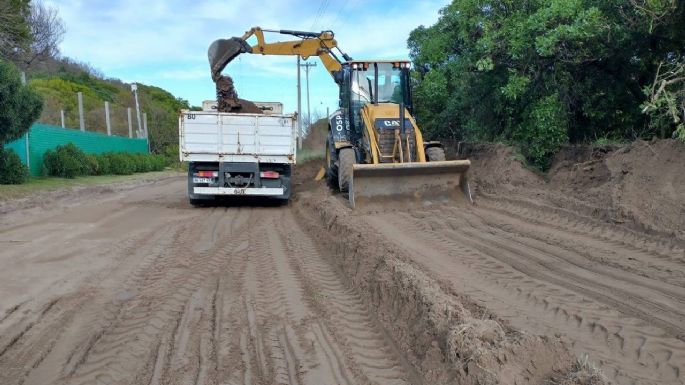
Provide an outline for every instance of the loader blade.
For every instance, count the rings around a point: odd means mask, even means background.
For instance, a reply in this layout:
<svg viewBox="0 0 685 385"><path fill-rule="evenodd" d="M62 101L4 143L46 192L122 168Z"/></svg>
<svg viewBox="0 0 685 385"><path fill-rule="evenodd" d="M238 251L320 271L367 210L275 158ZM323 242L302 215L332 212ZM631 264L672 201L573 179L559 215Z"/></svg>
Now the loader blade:
<svg viewBox="0 0 685 385"><path fill-rule="evenodd" d="M229 39L220 39L213 42L208 49L208 59L210 64L212 79L216 81L216 80L228 63L229 63L237 56L242 53L251 52L252 50L249 44L241 38L234 37Z"/></svg>
<svg viewBox="0 0 685 385"><path fill-rule="evenodd" d="M420 162L412 163L362 164L353 164L353 171L349 191L350 204L353 208L375 203L382 204L388 201L407 201L411 202L432 201L438 202L459 201L473 203L468 183L467 172L470 166L470 160L457 160L453 161Z"/></svg>

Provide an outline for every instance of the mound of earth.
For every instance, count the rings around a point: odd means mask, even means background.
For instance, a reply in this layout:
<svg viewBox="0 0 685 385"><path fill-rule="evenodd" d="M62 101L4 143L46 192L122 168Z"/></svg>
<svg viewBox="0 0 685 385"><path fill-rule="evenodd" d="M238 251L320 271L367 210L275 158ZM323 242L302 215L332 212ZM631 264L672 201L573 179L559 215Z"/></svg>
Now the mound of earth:
<svg viewBox="0 0 685 385"><path fill-rule="evenodd" d="M508 194L545 200L552 205L639 230L685 239L685 144L676 140L658 140L650 142L639 141L623 146L567 146L557 154L547 175L541 175L525 166L511 148L500 144L470 144L462 146L459 156L472 159L471 177L475 191L486 194Z"/></svg>

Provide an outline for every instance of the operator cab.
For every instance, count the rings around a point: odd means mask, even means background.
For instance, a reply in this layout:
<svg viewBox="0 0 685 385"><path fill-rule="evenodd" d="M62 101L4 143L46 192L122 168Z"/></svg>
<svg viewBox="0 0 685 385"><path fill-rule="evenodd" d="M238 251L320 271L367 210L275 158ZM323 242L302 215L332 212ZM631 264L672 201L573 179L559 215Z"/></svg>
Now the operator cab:
<svg viewBox="0 0 685 385"><path fill-rule="evenodd" d="M336 78L340 85L340 106L349 120L351 134L358 139L361 134L362 125L360 111L366 104L390 103L403 106L412 113L410 78L410 61L349 61L342 64L342 69Z"/></svg>

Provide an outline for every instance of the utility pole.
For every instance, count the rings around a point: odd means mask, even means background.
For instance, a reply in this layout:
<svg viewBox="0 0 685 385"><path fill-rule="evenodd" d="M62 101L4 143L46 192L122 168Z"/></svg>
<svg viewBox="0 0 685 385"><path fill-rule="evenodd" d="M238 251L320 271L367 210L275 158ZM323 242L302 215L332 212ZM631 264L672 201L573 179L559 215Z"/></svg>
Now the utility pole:
<svg viewBox="0 0 685 385"><path fill-rule="evenodd" d="M309 71L311 67L315 67L316 66L316 62L311 63L307 62L304 63L299 66L304 67L306 74L307 98L308 120L307 126L308 128L312 125L311 118L310 102L309 83Z"/></svg>
<svg viewBox="0 0 685 385"><path fill-rule="evenodd" d="M301 66L300 61L300 57L298 54L297 59L297 98L298 130L298 149L302 149L302 124L301 103L301 79L300 68Z"/></svg>

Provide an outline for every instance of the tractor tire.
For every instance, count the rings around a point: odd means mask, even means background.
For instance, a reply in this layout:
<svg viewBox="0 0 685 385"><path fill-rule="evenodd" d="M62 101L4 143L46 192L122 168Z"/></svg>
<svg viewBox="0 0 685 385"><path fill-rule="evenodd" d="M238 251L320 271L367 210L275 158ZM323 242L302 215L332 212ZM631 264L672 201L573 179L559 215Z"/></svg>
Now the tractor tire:
<svg viewBox="0 0 685 385"><path fill-rule="evenodd" d="M329 187L334 188L338 188L338 175L337 168L333 160L330 148L329 141L331 139L327 139L326 144L325 160L325 164L326 180Z"/></svg>
<svg viewBox="0 0 685 385"><path fill-rule="evenodd" d="M425 150L427 161L431 162L436 161L445 161L446 159L445 153L443 148L439 147L430 147Z"/></svg>
<svg viewBox="0 0 685 385"><path fill-rule="evenodd" d="M352 179L353 166L356 162L356 157L355 152L353 148L344 148L339 151L338 174L338 185L341 192L348 192L349 190L350 183Z"/></svg>

